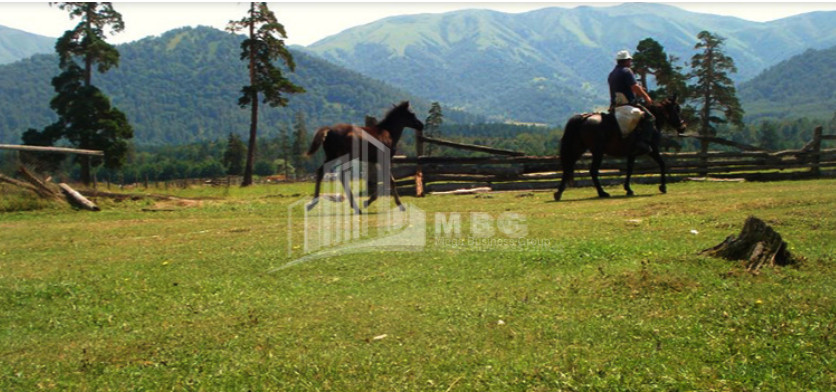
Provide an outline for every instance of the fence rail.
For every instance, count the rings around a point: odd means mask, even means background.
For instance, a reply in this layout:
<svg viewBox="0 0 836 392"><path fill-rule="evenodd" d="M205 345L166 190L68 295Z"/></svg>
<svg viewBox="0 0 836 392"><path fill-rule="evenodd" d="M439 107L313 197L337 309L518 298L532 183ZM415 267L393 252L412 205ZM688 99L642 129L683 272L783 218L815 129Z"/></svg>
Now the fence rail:
<svg viewBox="0 0 836 392"><path fill-rule="evenodd" d="M460 189L490 187L493 191L555 189L562 174L559 156L502 156L462 157L448 157L422 156L414 157L396 156L393 160L393 172L399 193L421 195L425 192L441 192ZM667 167L668 181L675 181L691 177L741 178L763 180L776 180L805 177L836 176L836 148L823 149L822 141L836 140L836 135L822 135L822 127L817 127L814 132L813 139L799 150L765 151L756 147L713 137L691 136L708 142L742 150L734 152L721 151L673 153L661 153ZM606 157L602 165L599 177L605 182L622 181L626 168L625 160ZM651 182L659 180L659 170L657 164L646 158L638 158L634 168L634 179L638 182ZM592 155L586 154L576 166L576 184L582 186L590 183L588 171L583 169L589 167ZM422 142L440 142L436 139L422 138ZM454 142L441 141L444 145L456 147ZM460 144L463 149L474 150L473 146Z"/></svg>

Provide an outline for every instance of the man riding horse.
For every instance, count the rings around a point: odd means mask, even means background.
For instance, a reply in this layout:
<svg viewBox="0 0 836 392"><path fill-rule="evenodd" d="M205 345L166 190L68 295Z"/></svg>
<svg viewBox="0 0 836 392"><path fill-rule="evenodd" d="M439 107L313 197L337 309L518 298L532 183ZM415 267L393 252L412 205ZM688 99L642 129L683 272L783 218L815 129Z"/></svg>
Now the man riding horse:
<svg viewBox="0 0 836 392"><path fill-rule="evenodd" d="M640 109L644 114L635 131L631 133L629 137L633 138L635 147L634 155L641 155L651 151L649 144L655 130L654 126L655 118L646 108L638 103L638 98L642 98L648 106L654 102L642 87L636 80L635 75L631 68L632 64L632 57L629 51L624 50L617 52L616 59L617 63L613 71L609 74L608 81L610 93L610 112L615 115L616 108L627 105Z"/></svg>

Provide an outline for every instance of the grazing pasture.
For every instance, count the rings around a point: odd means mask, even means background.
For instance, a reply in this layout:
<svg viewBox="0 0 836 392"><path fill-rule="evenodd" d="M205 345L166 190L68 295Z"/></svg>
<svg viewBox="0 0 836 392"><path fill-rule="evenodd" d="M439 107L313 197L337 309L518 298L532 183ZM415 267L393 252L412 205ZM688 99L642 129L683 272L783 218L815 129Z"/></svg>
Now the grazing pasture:
<svg viewBox="0 0 836 392"><path fill-rule="evenodd" d="M235 391L512 390L829 390L836 382L836 179L755 183L677 183L661 196L652 185L635 185L637 197L593 198L589 192L568 192L561 203L552 202L551 192L432 196L403 200L427 213L427 246L420 252L375 251L317 259L275 271L290 260L287 247L299 243L303 213L293 209L288 237L288 206L309 199L314 184L266 185L247 188L196 188L172 191L189 200L97 200L103 211L95 213L55 209L0 213L0 391L59 390L88 391L167 390ZM701 256L697 253L739 232L749 214L763 219L785 238L792 253L805 259L798 267L766 268L755 276L734 262ZM460 212L463 239L468 237L473 212L496 216L509 211L521 215L526 239L539 240L537 247L452 246L434 238L435 218ZM394 206L388 197L377 202ZM373 226L378 215L367 215Z"/></svg>

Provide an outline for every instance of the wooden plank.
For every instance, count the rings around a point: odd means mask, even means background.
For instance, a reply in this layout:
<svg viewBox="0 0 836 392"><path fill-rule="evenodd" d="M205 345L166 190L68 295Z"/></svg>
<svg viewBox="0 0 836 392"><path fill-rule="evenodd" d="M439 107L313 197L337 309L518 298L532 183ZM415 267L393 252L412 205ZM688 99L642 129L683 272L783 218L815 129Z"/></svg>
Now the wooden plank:
<svg viewBox="0 0 836 392"><path fill-rule="evenodd" d="M463 143L459 143L440 139L432 138L421 135L418 140L425 142L449 147L453 148L501 155L516 156L524 156L526 153L515 151L484 146Z"/></svg>
<svg viewBox="0 0 836 392"><path fill-rule="evenodd" d="M56 147L35 146L23 145L16 145L0 144L0 149L36 152L55 153L74 154L96 156L104 156L104 152L99 150L76 149L72 148Z"/></svg>
<svg viewBox="0 0 836 392"><path fill-rule="evenodd" d="M60 183L59 186L64 192L72 203L84 209L91 211L100 211L100 208L88 199L72 188L68 185L64 183Z"/></svg>

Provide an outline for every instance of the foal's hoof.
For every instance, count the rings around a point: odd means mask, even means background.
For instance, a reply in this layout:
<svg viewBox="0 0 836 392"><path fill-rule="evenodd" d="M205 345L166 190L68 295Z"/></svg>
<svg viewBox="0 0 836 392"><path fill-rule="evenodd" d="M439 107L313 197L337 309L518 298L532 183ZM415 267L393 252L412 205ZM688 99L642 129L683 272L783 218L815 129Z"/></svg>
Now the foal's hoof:
<svg viewBox="0 0 836 392"><path fill-rule="evenodd" d="M665 185L660 185L659 190L662 194L666 194L667 193L667 189Z"/></svg>
<svg viewBox="0 0 836 392"><path fill-rule="evenodd" d="M562 196L562 192L555 192L553 195L555 201L560 201Z"/></svg>

